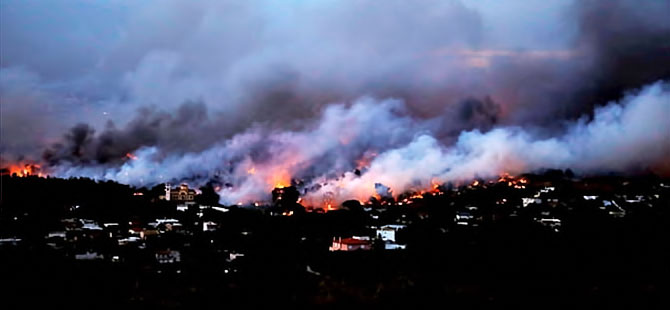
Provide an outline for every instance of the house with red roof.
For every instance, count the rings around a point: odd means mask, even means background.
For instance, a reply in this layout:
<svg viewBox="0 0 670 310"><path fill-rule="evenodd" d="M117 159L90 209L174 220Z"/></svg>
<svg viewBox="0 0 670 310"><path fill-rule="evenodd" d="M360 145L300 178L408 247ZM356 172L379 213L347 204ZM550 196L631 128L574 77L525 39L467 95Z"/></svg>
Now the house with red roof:
<svg viewBox="0 0 670 310"><path fill-rule="evenodd" d="M369 238L357 237L347 238L343 238L339 237L337 238L333 238L333 242L329 250L332 251L345 251L366 250L371 250L372 244Z"/></svg>

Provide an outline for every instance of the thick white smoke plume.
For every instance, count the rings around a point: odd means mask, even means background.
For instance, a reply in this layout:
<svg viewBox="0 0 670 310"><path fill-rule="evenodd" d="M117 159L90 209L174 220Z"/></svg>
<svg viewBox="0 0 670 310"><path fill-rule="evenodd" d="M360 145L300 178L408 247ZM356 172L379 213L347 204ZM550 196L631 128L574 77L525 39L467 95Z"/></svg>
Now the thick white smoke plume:
<svg viewBox="0 0 670 310"><path fill-rule="evenodd" d="M454 146L445 146L429 135L420 135L406 146L384 152L372 161L368 170L360 176L349 172L341 179L329 183L311 196L320 196L331 190L339 197L351 197L364 200L374 195L374 184L379 182L389 186L397 195L406 191L416 191L430 189L432 185L455 181L467 181L477 178L490 178L505 173L516 174L546 168L565 169L570 168L582 173L590 173L640 171L646 169L667 169L670 162L670 85L659 82L642 89L638 94L632 94L618 102L596 109L592 120L584 118L570 125L563 135L547 138L537 138L525 131L523 127L501 127L482 134L479 130L462 132Z"/></svg>
<svg viewBox="0 0 670 310"><path fill-rule="evenodd" d="M433 184L493 177L505 172L514 174L546 168L571 169L583 173L639 171L647 169L667 169L670 145L670 84L657 82L627 96L621 100L596 109L591 120L585 117L568 124L561 134L548 137L538 137L521 126L495 128L487 132L476 130L462 132L454 144L444 144L436 134L441 115L428 120L407 118L402 101L361 98L350 105L340 104L330 105L319 118L303 131L271 131L261 128L254 128L199 153L189 153L182 156L161 156L156 148L146 148L136 153L137 159L129 161L119 168L80 166L68 168L61 166L56 173L61 176L93 176L138 185L153 184L190 177L192 182L203 183L215 178L227 184L218 190L224 204L268 201L271 188L290 185L292 179L303 181L302 187L306 192L305 201L318 206L325 198L335 204L348 199L366 200L376 194L375 183L390 187L393 194L429 189Z"/></svg>

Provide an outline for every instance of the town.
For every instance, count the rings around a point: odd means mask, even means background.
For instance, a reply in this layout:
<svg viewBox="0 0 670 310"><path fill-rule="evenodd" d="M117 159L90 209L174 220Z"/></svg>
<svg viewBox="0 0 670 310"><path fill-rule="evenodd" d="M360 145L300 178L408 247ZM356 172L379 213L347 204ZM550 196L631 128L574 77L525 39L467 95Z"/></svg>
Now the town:
<svg viewBox="0 0 670 310"><path fill-rule="evenodd" d="M2 206L0 210L0 252L3 279L11 279L6 292L24 293L32 290L65 306L76 296L79 303L94 305L104 302L128 306L195 306L210 303L229 304L338 306L352 304L400 305L421 296L426 304L514 305L521 298L560 297L564 307L585 298L598 306L602 300L632 302L636 296L661 296L661 281L669 276L670 246L670 180L652 176L627 177L623 176L575 177L570 171L551 170L540 173L476 180L465 185L437 184L429 191L372 197L367 201L348 200L332 210L300 206L300 190L292 186L273 189L271 202L222 206L212 184L195 189L186 184L161 184L151 188L135 188L113 182L98 182L88 179L61 179L28 175L2 174ZM500 283L512 277L526 282L515 289Z"/></svg>

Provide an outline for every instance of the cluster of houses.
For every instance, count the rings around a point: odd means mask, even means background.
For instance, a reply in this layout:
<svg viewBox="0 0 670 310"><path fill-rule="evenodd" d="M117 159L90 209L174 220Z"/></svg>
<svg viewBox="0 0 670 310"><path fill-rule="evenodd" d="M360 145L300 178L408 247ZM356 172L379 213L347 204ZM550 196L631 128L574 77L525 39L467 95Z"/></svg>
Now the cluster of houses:
<svg viewBox="0 0 670 310"><path fill-rule="evenodd" d="M444 222L444 231L451 229L473 229L504 217L528 216L538 226L559 234L565 225L565 210L572 208L589 208L614 219L624 218L635 208L652 206L661 196L644 192L618 192L610 193L577 187L571 189L567 197L562 188L549 182L535 184L527 180L521 181L507 178L496 185L506 187L500 191L487 191L497 184L476 181L465 187L448 189L438 188L426 193L362 204L360 208L367 220L361 230L365 232L357 235L334 235L327 249L332 252L383 250L394 251L407 249L408 244L404 236L409 227L432 215L423 209L428 203L450 210L451 217ZM60 219L60 228L49 231L44 237L46 246L62 252L76 260L87 261L109 261L115 263L123 263L129 255L138 251L149 254L154 264L161 266L183 263L185 256L183 250L186 245L183 241L196 235L201 236L215 233L227 224L219 217L210 214L227 214L231 209L220 205L209 206L196 203L197 192L183 184L177 187L166 186L164 195L158 197L169 202L175 217L159 217L148 220L129 219L122 221L106 221L77 217L79 206L73 206L68 210L72 216ZM296 210L289 208L280 208L256 205L248 207L270 216L292 216ZM297 193L283 189L272 193L275 200L285 202L299 199ZM0 240L0 246L21 244L22 239L3 236ZM231 250L225 261L232 261L244 255ZM656 189L668 192L670 185L661 182ZM164 242L164 240L183 240L179 242ZM269 212L262 211L264 207L268 207ZM574 181L572 186L582 184ZM250 233L242 230L241 235Z"/></svg>
<svg viewBox="0 0 670 310"><path fill-rule="evenodd" d="M61 222L62 230L49 231L45 237L46 245L55 250L62 250L68 255L77 260L108 260L114 262L121 262L125 259L122 254L131 249L147 249L147 242L158 235L171 233L186 234L191 233L184 229L182 223L175 219L163 218L144 224L136 220L125 223L113 222L99 222L91 219L73 218L63 218ZM162 249L155 249L157 262L164 262L163 253L169 249ZM174 262L179 262L179 252L172 250L176 258Z"/></svg>

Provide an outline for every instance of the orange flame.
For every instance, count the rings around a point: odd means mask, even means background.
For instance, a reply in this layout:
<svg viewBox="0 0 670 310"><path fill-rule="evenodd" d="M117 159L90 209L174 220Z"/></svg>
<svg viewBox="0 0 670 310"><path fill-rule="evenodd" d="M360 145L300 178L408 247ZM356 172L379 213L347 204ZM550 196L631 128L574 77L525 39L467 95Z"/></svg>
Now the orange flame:
<svg viewBox="0 0 670 310"><path fill-rule="evenodd" d="M8 175L15 175L19 177L36 176L41 177L45 177L41 172L41 166L37 164L33 164L27 163L29 164L18 163L20 164L14 164L7 167Z"/></svg>
<svg viewBox="0 0 670 310"><path fill-rule="evenodd" d="M286 171L281 170L271 175L268 184L270 184L275 188L282 188L291 186L291 178L290 174Z"/></svg>
<svg viewBox="0 0 670 310"><path fill-rule="evenodd" d="M420 199L424 198L423 195L423 193L416 193L409 197L409 199Z"/></svg>
<svg viewBox="0 0 670 310"><path fill-rule="evenodd" d="M283 188L288 187L287 183L282 182L278 182L274 184L274 188L281 188L279 189Z"/></svg>
<svg viewBox="0 0 670 310"><path fill-rule="evenodd" d="M127 153L126 152L125 157L132 160L136 160L139 158L131 153Z"/></svg>
<svg viewBox="0 0 670 310"><path fill-rule="evenodd" d="M509 173L503 173L498 180L499 183L506 183L508 187L513 187L519 189L524 189L526 183L527 185L528 181L526 178L520 177L511 176Z"/></svg>

